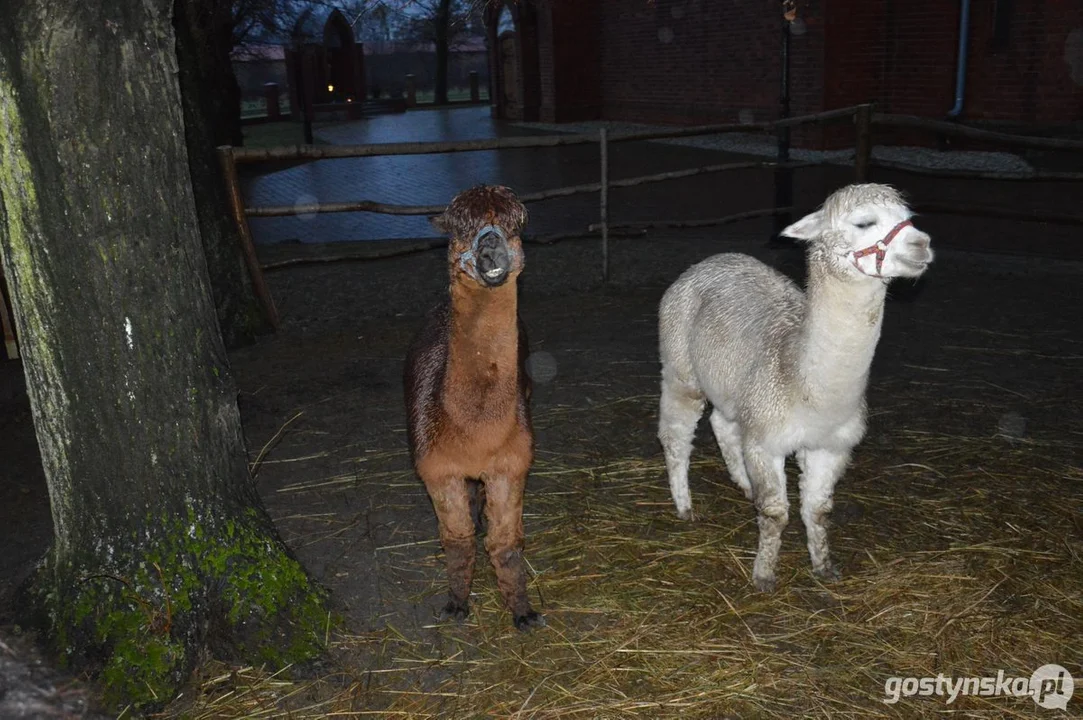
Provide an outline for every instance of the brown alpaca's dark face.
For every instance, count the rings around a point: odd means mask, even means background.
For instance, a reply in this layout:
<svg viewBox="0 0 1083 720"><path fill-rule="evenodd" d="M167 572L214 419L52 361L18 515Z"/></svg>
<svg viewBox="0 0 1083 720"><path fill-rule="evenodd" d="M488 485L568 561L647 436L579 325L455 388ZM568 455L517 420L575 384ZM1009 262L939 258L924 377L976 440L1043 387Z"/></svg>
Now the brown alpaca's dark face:
<svg viewBox="0 0 1083 720"><path fill-rule="evenodd" d="M527 220L526 210L511 190L501 186L477 186L461 193L454 198L444 213L432 220L434 227L450 236L449 249L449 268L452 278L474 283L486 288L498 287L519 274L525 265L520 234Z"/></svg>

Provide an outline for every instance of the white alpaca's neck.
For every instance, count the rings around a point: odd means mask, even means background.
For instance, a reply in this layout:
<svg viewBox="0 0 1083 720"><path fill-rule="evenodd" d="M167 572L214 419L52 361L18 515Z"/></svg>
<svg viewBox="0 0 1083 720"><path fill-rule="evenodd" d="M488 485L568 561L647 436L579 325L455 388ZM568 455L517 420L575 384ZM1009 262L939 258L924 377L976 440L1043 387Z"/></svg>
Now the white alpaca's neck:
<svg viewBox="0 0 1083 720"><path fill-rule="evenodd" d="M842 276L828 268L823 260L810 256L806 314L796 349L803 397L818 407L851 405L860 401L866 389L869 371L881 331L887 284L878 279Z"/></svg>

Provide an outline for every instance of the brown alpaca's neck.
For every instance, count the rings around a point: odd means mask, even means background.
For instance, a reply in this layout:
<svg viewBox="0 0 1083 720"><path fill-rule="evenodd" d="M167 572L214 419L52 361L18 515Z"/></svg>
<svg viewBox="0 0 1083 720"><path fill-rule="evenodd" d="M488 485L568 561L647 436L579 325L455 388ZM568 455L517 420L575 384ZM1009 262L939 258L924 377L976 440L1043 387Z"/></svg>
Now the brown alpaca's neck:
<svg viewBox="0 0 1083 720"><path fill-rule="evenodd" d="M448 405L469 410L471 415L491 415L512 408L518 392L518 324L516 282L514 278L498 288L484 288L460 282L451 286L451 307L448 361L444 392Z"/></svg>

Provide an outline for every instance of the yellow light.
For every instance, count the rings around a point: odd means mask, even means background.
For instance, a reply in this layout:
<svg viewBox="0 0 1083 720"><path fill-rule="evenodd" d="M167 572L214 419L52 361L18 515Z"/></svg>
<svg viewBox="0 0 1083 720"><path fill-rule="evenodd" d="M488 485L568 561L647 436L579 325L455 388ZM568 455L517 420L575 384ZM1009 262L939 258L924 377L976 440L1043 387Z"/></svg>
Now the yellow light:
<svg viewBox="0 0 1083 720"><path fill-rule="evenodd" d="M327 86L328 92L332 92L334 91L334 87L331 83Z"/></svg>

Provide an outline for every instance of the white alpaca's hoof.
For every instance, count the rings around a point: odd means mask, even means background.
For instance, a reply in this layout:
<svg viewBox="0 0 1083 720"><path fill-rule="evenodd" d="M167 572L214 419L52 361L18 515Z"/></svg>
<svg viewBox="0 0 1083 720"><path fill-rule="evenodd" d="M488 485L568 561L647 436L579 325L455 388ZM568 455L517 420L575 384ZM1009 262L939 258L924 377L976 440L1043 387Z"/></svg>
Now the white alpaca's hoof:
<svg viewBox="0 0 1083 720"><path fill-rule="evenodd" d="M772 593L776 590L777 583L775 576L764 576L766 577L753 576L753 583L757 590L763 593Z"/></svg>
<svg viewBox="0 0 1083 720"><path fill-rule="evenodd" d="M685 521L689 521L694 520L694 517L691 508L680 509L679 507L676 512L679 519Z"/></svg>
<svg viewBox="0 0 1083 720"><path fill-rule="evenodd" d="M832 563L828 563L820 568L814 568L813 571L814 576L822 582L827 583L831 583L839 581L841 579L841 575L837 568Z"/></svg>

